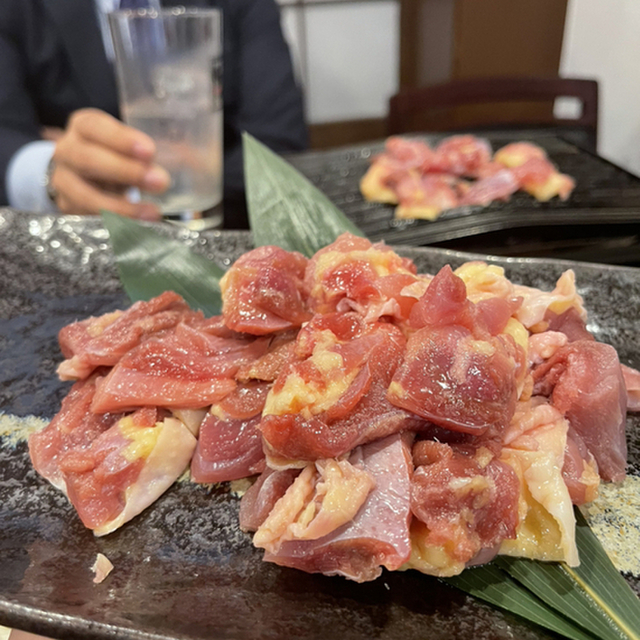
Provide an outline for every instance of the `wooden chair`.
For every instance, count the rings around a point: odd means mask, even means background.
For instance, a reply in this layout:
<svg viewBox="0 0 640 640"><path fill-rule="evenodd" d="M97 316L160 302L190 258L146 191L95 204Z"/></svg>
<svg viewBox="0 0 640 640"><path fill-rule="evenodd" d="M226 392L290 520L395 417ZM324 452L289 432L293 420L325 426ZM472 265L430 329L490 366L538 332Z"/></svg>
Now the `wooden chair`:
<svg viewBox="0 0 640 640"><path fill-rule="evenodd" d="M542 127L553 127L565 133L577 132L577 136L568 136L595 152L597 145L598 109L598 83L594 80L566 78L508 77L492 77L463 80L457 80L442 84L401 91L390 98L387 122L387 135L423 131L435 131L504 129ZM560 97L571 97L579 99L582 104L582 111L577 118L558 118L554 116L553 107L555 99Z"/></svg>

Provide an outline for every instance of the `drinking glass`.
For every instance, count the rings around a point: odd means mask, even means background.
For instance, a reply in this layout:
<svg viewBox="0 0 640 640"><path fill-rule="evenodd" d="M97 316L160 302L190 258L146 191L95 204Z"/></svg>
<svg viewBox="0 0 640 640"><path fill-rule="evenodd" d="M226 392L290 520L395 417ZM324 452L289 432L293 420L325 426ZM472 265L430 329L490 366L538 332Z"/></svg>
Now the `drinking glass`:
<svg viewBox="0 0 640 640"><path fill-rule="evenodd" d="M146 9L117 11L108 15L114 45L116 73L121 113L124 122L150 135L157 146L156 161L168 171L171 177L170 188L163 194L142 193L142 199L156 203L165 216L189 220L220 203L222 198L222 58L221 13L216 9L188 9L179 7L165 10Z"/></svg>

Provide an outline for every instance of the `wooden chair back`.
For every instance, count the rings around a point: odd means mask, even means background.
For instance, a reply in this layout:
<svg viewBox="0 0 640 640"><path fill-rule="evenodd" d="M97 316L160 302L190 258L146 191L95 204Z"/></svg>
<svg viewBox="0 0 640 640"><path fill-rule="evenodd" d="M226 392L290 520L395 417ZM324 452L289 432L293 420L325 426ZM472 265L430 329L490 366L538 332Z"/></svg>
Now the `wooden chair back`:
<svg viewBox="0 0 640 640"><path fill-rule="evenodd" d="M598 114L598 83L594 80L569 78L505 77L492 77L452 81L447 83L400 91L390 99L387 123L387 135L421 131L447 131L459 129L471 130L475 129L526 128L543 126L584 132L584 139L595 151L597 144ZM554 100L560 97L571 97L579 99L582 104L581 112L576 118L556 117L553 111ZM515 106L519 103L535 104L537 109L508 110L508 103ZM470 105L477 106L486 105L489 109L463 110ZM456 120L455 111L464 116Z"/></svg>

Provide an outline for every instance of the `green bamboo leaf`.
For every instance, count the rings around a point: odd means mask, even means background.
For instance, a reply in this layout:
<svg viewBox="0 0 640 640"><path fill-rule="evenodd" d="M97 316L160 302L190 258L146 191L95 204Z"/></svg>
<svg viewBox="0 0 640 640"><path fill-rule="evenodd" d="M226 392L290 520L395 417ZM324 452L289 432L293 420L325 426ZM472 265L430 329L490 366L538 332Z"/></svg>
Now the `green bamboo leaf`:
<svg viewBox="0 0 640 640"><path fill-rule="evenodd" d="M164 236L130 219L105 211L102 215L103 222L109 233L121 281L126 292L132 301L147 300L168 290L174 291L183 297L192 308L201 310L208 316L219 314L221 309L221 299L219 281L224 273L222 269L204 257L191 251L184 243Z"/></svg>
<svg viewBox="0 0 640 640"><path fill-rule="evenodd" d="M360 236L364 235L328 198L287 162L248 134L243 133L243 145L246 188L249 216L255 246L273 245L311 257L316 251L331 243L342 233L347 231Z"/></svg>
<svg viewBox="0 0 640 640"><path fill-rule="evenodd" d="M565 568L584 589L594 589L593 597L606 595L606 603L608 614L621 629L631 638L640 638L640 601L627 582L615 567L607 554L580 511L576 508L576 537L582 563L576 568Z"/></svg>
<svg viewBox="0 0 640 640"><path fill-rule="evenodd" d="M480 599L572 640L593 640L599 637L589 633L585 630L551 608L543 601L510 577L507 573L494 564L489 564L467 569L461 575L440 579L444 582Z"/></svg>
<svg viewBox="0 0 640 640"><path fill-rule="evenodd" d="M539 597L549 606L554 608L591 631L604 640L640 640L640 601L615 567L580 513L576 509L576 536L580 557L580 566L572 568L563 563L545 563L522 559L499 557L495 561L498 566Z"/></svg>

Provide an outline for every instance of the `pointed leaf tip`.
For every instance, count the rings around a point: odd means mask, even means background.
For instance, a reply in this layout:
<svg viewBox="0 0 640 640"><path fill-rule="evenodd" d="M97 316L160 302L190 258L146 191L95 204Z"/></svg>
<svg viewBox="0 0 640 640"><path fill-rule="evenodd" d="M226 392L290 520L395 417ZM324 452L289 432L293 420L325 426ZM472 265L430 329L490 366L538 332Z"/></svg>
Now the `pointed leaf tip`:
<svg viewBox="0 0 640 640"><path fill-rule="evenodd" d="M144 226L135 221L104 210L102 214L103 223L109 234L121 281L126 292L132 301L148 300L168 290L174 291L183 297L192 308L201 310L208 316L219 314L222 307L219 280L224 273L222 269L204 257L191 251L184 243L160 234L149 226Z"/></svg>
<svg viewBox="0 0 640 640"><path fill-rule="evenodd" d="M363 233L313 184L286 161L245 131L243 135L243 145L247 199L251 227L255 246L273 244L290 251L297 251L308 257L335 240L340 234L347 232L364 237Z"/></svg>

